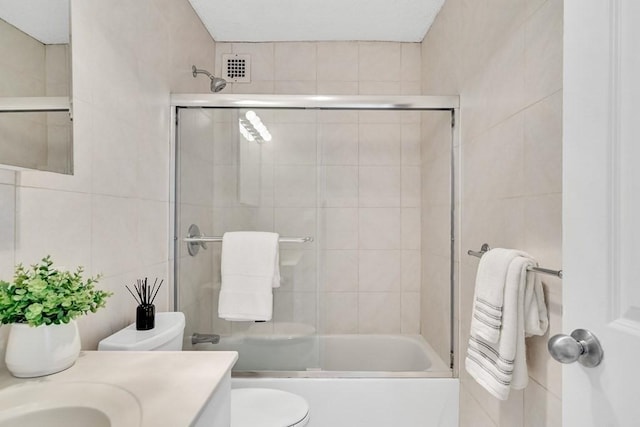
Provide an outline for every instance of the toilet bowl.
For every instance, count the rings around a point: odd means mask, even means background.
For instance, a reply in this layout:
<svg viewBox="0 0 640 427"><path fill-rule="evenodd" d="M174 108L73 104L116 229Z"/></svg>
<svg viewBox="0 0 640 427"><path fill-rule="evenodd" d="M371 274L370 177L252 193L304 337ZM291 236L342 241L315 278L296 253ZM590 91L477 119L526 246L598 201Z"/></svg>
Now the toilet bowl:
<svg viewBox="0 0 640 427"><path fill-rule="evenodd" d="M309 422L309 406L305 399L295 394L275 389L259 388L241 388L231 390L231 427L303 427ZM135 323L130 325L99 342L98 351L181 351L185 324L184 314L180 312L164 312L155 314L155 329L140 331L136 330Z"/></svg>

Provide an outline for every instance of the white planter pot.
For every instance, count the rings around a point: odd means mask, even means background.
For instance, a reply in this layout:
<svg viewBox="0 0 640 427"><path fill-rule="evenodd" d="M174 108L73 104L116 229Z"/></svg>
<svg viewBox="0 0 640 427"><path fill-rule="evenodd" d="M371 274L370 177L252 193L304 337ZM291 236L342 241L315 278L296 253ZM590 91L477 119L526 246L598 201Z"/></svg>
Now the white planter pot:
<svg viewBox="0 0 640 427"><path fill-rule="evenodd" d="M7 343L5 360L7 368L14 376L24 378L36 377L55 373L68 368L74 364L79 355L81 347L79 334L76 322L72 320L69 324L51 325L43 325L36 327L18 323L12 324Z"/></svg>

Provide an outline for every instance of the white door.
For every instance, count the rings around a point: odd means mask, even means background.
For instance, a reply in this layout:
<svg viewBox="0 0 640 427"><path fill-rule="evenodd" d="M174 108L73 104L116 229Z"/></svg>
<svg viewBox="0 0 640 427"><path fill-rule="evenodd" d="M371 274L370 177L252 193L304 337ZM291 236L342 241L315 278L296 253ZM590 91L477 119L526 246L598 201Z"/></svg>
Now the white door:
<svg viewBox="0 0 640 427"><path fill-rule="evenodd" d="M587 368L576 362L563 367L563 425L567 427L640 426L640 0L565 0L564 84L564 187L563 192L564 264L565 278L563 286L564 333L568 334L576 328L589 329L600 339L605 358L597 368Z"/></svg>

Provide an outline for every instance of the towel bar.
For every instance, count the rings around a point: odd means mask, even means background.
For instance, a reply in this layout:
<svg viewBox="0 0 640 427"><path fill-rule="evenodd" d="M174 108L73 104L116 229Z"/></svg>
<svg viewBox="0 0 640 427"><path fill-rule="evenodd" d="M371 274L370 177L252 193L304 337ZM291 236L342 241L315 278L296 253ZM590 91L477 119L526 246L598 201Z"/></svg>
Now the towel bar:
<svg viewBox="0 0 640 427"><path fill-rule="evenodd" d="M201 248L207 250L206 242L222 242L222 236L215 236L209 237L202 234L199 228L196 224L191 224L188 230L187 237L183 238L183 241L187 243L188 253L192 256L196 256ZM279 243L307 243L315 241L313 237L308 236L306 237L279 237Z"/></svg>
<svg viewBox="0 0 640 427"><path fill-rule="evenodd" d="M187 237L182 240L188 243L213 242L222 242L222 236L214 236L210 237L204 236L200 236L198 237ZM313 242L313 237L282 237L278 239L280 243L302 243Z"/></svg>
<svg viewBox="0 0 640 427"><path fill-rule="evenodd" d="M553 270L540 267L528 267L527 271L534 271L534 272L546 274L558 277L562 279L563 277L563 270ZM481 246L481 250L479 251L468 250L467 253L468 255L480 258L488 251L490 250L490 246L486 243Z"/></svg>

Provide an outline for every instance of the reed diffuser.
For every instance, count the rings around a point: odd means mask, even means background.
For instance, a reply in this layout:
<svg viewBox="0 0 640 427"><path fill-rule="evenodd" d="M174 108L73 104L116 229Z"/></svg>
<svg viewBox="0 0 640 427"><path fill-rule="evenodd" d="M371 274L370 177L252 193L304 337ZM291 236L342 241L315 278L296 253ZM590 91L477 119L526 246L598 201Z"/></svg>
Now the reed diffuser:
<svg viewBox="0 0 640 427"><path fill-rule="evenodd" d="M163 282L162 279L158 285L158 278L156 278L152 286L148 286L148 280L146 277L143 279L138 279L136 284L133 286L137 294L134 294L128 286L125 286L134 299L138 304L136 311L136 330L149 330L154 328L155 324L155 307L153 303L160 288Z"/></svg>

